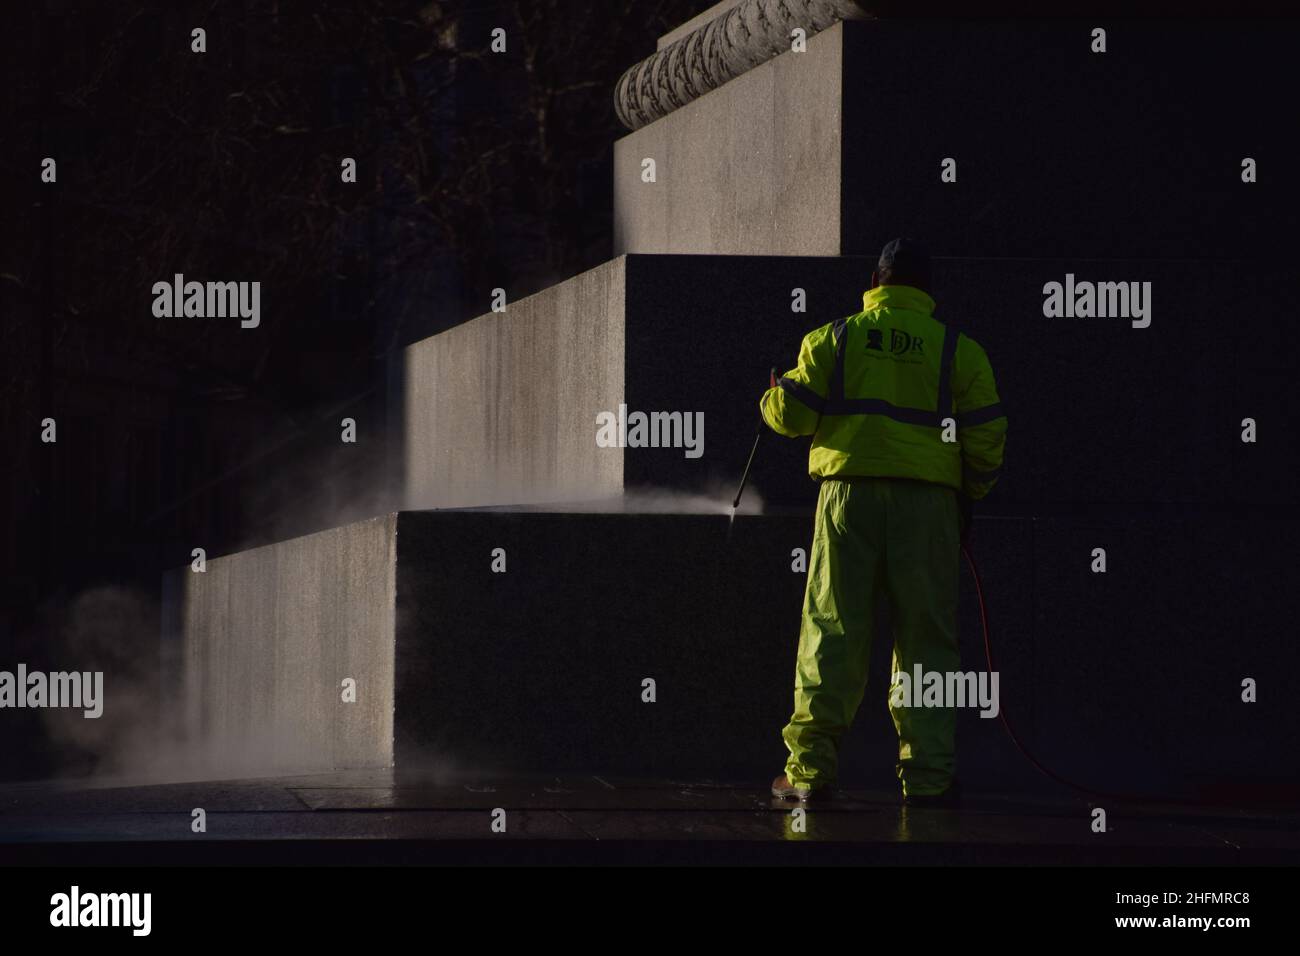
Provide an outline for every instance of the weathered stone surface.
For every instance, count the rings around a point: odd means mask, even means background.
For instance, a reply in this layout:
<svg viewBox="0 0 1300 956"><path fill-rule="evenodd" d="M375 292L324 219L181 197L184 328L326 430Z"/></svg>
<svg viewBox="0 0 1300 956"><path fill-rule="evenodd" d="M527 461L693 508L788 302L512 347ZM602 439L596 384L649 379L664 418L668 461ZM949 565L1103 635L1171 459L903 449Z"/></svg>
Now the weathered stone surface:
<svg viewBox="0 0 1300 956"><path fill-rule="evenodd" d="M596 411L616 408L624 393L625 260L616 259L509 305L505 313L490 313L408 347L402 365L403 463L405 499L410 507L454 507L587 498L620 493L623 483L622 455L597 453L594 441Z"/></svg>
<svg viewBox="0 0 1300 956"><path fill-rule="evenodd" d="M616 142L614 169L614 246L616 253L750 253L772 255L840 255L843 181L848 172L843 168L841 24L810 39L808 54L777 57L710 94ZM656 161L655 182L644 182L641 165L647 157Z"/></svg>
<svg viewBox="0 0 1300 956"><path fill-rule="evenodd" d="M615 108L621 122L630 129L638 129L714 89L771 58L791 49L791 31L801 27L811 37L841 20L868 16L859 0L744 0L627 70L615 86Z"/></svg>
<svg viewBox="0 0 1300 956"><path fill-rule="evenodd" d="M674 27L666 33L659 36L656 41L656 49L661 50L705 25L728 10L738 5L744 0L720 0L712 6L688 20Z"/></svg>
<svg viewBox="0 0 1300 956"><path fill-rule="evenodd" d="M169 687L170 719L176 721L177 750L159 755L169 770L211 778L308 769L390 766L392 735L394 566L396 517L389 515L248 551L209 559L205 572L173 571L164 620L177 629L164 633L165 685ZM356 682L356 702L343 702L343 680Z"/></svg>

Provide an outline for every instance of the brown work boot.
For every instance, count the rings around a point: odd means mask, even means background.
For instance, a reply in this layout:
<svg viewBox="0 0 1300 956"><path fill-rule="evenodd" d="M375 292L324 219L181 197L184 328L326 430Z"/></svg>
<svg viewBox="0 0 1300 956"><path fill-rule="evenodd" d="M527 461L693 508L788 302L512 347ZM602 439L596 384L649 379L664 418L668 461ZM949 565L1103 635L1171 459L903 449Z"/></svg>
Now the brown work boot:
<svg viewBox="0 0 1300 956"><path fill-rule="evenodd" d="M823 802L829 798L830 789L801 787L792 785L784 773L773 781L771 789L772 796L785 800L798 800L805 803L810 802Z"/></svg>

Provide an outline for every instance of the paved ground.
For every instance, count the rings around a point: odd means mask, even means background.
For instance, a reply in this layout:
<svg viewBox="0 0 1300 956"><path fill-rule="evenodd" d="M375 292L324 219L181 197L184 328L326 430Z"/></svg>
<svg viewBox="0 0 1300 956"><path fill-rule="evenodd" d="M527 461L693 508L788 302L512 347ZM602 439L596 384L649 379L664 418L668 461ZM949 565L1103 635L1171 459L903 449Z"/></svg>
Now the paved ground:
<svg viewBox="0 0 1300 956"><path fill-rule="evenodd" d="M1072 799L1029 799L973 794L960 811L902 809L893 793L850 791L830 806L809 808L800 832L789 804L772 800L763 789L704 782L648 782L581 776L541 779L453 781L412 774L367 771L239 781L150 784L122 780L10 784L0 788L0 861L21 864L65 864L649 862L849 862L895 864L1259 864L1300 862L1300 810L1107 806L1107 833L1093 833L1089 803ZM192 810L206 811L207 832L191 832ZM493 811L505 809L506 832L492 832Z"/></svg>

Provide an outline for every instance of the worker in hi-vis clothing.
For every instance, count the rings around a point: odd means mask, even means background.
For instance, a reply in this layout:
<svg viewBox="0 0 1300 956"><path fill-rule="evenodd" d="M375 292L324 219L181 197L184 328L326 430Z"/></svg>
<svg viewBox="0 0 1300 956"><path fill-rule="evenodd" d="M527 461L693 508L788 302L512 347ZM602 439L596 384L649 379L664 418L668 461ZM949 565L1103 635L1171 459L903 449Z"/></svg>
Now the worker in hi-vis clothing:
<svg viewBox="0 0 1300 956"><path fill-rule="evenodd" d="M956 624L960 547L970 523L970 501L986 496L1000 474L1007 425L988 358L979 344L933 317L928 253L916 240L895 239L885 246L860 312L814 330L803 338L797 366L774 383L761 400L762 417L773 430L788 437L813 436L808 469L820 485L797 657L793 714L782 735L790 754L783 775L772 783L774 797L807 800L828 795L837 778L839 741L850 726L864 694L877 602L888 595L894 638L892 675L937 672L945 675L960 669ZM888 704L899 738L898 774L907 805L954 805L960 796L955 776L955 710L950 706L920 707L920 687L905 708L892 690Z"/></svg>

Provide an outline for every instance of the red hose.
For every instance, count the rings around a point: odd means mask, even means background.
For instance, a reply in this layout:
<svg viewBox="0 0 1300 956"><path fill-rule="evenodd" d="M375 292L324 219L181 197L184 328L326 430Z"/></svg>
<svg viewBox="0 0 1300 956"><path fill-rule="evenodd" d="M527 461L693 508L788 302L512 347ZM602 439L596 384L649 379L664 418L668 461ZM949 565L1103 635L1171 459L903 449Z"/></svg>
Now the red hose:
<svg viewBox="0 0 1300 956"><path fill-rule="evenodd" d="M1029 763L1043 775L1064 786L1089 795L1125 802L1198 806L1207 806L1204 802L1183 798L1161 797L1115 791L1102 791L1076 783L1052 771L1035 758L1019 738L1009 718L1006 706L999 701L999 717L1004 728L1016 747ZM974 579L982 626L986 659L990 674L996 671L989 633L988 616L978 568L968 548L963 544L961 548Z"/></svg>

